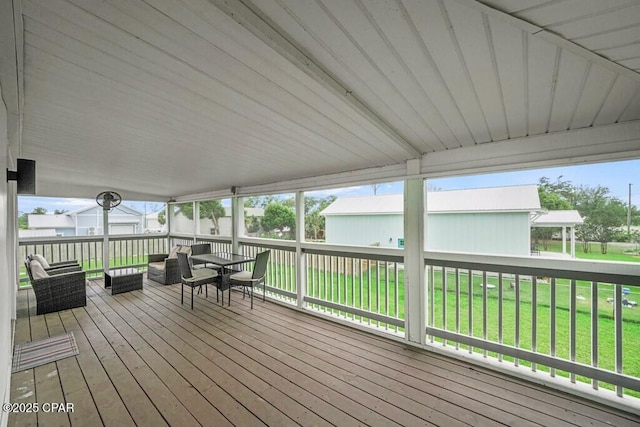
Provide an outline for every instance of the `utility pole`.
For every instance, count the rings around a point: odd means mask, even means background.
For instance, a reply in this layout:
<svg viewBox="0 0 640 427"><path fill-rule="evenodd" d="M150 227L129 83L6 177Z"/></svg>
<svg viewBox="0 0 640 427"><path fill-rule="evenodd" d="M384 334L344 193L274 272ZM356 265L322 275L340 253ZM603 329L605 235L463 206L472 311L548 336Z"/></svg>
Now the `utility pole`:
<svg viewBox="0 0 640 427"><path fill-rule="evenodd" d="M628 206L627 225L627 229L628 235L630 235L631 215L631 189L632 185L633 184L629 183L628 200Z"/></svg>

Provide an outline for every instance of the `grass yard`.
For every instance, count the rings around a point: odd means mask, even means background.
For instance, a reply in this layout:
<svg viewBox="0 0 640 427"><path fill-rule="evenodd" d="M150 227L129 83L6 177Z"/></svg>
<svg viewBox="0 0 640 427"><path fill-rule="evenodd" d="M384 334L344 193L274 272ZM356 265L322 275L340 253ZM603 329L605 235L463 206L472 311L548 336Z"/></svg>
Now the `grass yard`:
<svg viewBox="0 0 640 427"><path fill-rule="evenodd" d="M404 319L404 273L402 269L387 268L381 263L368 269L337 273L335 268L309 268L307 293L311 296L344 305ZM613 285L599 284L597 297L598 349L598 366L615 372L613 304L606 300L613 297L614 289ZM472 306L471 332L469 327L468 312L469 303L468 276L466 272L460 274L459 306L460 310L459 332L483 339L483 312L482 275L473 275L471 296ZM591 283L578 281L576 285L576 327L576 361L591 365ZM570 280L558 279L555 286L556 308L555 341L555 355L570 360ZM433 274L434 284L434 327L443 328L443 313L446 307L446 330L456 331L456 307L455 276L453 272L447 273L447 284L443 287L442 271L436 269ZM623 373L640 378L640 356L636 355L637 339L640 335L640 308L623 308ZM551 355L551 284L539 280L536 286L536 352ZM519 320L520 324L519 348L533 350L532 326L533 308L533 287L530 280L520 280ZM510 287L514 280L505 278L503 282L503 320L502 343L515 346L516 305L515 288ZM497 285L499 278L488 276L487 283L497 287L487 290L487 339L497 342L499 337L498 322L499 302ZM360 317L335 310L330 312L361 321ZM640 300L640 295L631 287L630 300ZM568 377L569 373L557 371L556 375ZM640 397L640 393L625 391L632 396ZM600 383L601 387L613 389L611 385ZM549 371L547 367L537 366L539 370ZM589 382L590 380L578 377L578 381ZM520 361L522 365L530 366L530 362Z"/></svg>
<svg viewBox="0 0 640 427"><path fill-rule="evenodd" d="M596 243L590 243L590 252L586 254L583 250L583 246L580 242L576 242L576 258L580 259L593 260L612 261L633 262L640 263L640 256L631 253L627 253L628 248L614 244L609 244L608 247L607 254L601 254L600 244ZM562 251L562 243L558 240L549 242L547 251L561 253ZM570 251L569 244L567 244L567 251ZM543 250L542 245L539 245L540 249Z"/></svg>

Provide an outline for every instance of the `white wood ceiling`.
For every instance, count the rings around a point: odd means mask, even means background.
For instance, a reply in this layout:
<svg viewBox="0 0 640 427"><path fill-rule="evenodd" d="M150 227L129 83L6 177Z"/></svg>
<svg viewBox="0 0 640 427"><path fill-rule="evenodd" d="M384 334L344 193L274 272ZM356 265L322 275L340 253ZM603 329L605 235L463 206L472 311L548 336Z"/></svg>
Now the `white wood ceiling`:
<svg viewBox="0 0 640 427"><path fill-rule="evenodd" d="M428 153L460 150L510 139L640 120L640 1L604 0L487 0L482 4L469 0L209 0L22 0L24 51L24 97L21 157L37 159L39 194L90 196L106 188L122 191L128 198L163 198L399 164Z"/></svg>

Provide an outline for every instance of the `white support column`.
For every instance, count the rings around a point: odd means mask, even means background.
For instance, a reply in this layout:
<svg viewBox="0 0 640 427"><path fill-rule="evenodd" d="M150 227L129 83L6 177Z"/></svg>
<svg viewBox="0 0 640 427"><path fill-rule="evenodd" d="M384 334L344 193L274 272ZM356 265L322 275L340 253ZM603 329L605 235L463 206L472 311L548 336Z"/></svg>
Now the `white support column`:
<svg viewBox="0 0 640 427"><path fill-rule="evenodd" d="M302 250L301 244L305 241L305 213L304 192L300 191L296 193L296 280L297 284L296 288L297 292L297 304L298 308L304 308L306 304L303 299L306 295L306 274L307 268L305 255Z"/></svg>
<svg viewBox="0 0 640 427"><path fill-rule="evenodd" d="M174 205L167 202L166 204L165 202L165 212L167 237L166 241L167 251L170 251L171 242L171 238L169 236L171 235L172 229L172 217L173 209Z"/></svg>
<svg viewBox="0 0 640 427"><path fill-rule="evenodd" d="M575 227L573 226L570 227L571 248L571 252L572 258L576 258L576 250L575 231Z"/></svg>
<svg viewBox="0 0 640 427"><path fill-rule="evenodd" d="M423 179L407 179L404 186L404 234L405 298L406 340L422 344L426 342L426 306L425 283L424 253L425 233L425 196ZM412 169L420 167L419 161L409 160L408 165L408 175L413 175Z"/></svg>
<svg viewBox="0 0 640 427"><path fill-rule="evenodd" d="M193 243L195 243L197 239L196 236L200 234L201 234L200 225L199 203L195 201L193 201L193 209L192 207L193 215L193 219L194 223L192 228L193 232Z"/></svg>
<svg viewBox="0 0 640 427"><path fill-rule="evenodd" d="M108 213L108 209L103 209L103 268L103 272L106 274L109 270L109 230Z"/></svg>
<svg viewBox="0 0 640 427"><path fill-rule="evenodd" d="M565 254L567 253L566 243L567 241L567 237L566 226L562 226L562 253Z"/></svg>
<svg viewBox="0 0 640 427"><path fill-rule="evenodd" d="M240 248L238 240L240 236L244 234L244 201L242 197L233 196L231 200L232 202L232 253L239 253Z"/></svg>

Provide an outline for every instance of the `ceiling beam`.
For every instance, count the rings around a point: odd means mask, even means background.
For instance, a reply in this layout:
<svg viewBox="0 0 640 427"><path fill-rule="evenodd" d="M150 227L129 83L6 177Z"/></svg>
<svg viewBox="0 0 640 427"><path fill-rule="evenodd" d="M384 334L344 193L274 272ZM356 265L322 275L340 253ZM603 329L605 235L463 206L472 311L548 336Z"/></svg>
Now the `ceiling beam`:
<svg viewBox="0 0 640 427"><path fill-rule="evenodd" d="M640 120L622 123L525 137L439 152L427 154L423 157L421 169L422 174L429 177L451 176L468 174L507 171L600 162L636 159L640 158Z"/></svg>
<svg viewBox="0 0 640 427"><path fill-rule="evenodd" d="M272 22L254 5L248 0L209 0L212 4L273 49L280 55L321 85L335 95L336 99L343 101L355 111L389 137L412 158L419 158L423 155L421 151L404 138L378 115L351 93L349 89L345 87L307 55L302 48L293 41L287 38L282 30L277 29L276 25Z"/></svg>
<svg viewBox="0 0 640 427"><path fill-rule="evenodd" d="M636 82L640 82L640 74L593 52L555 33L546 30L533 23L493 8L476 0L451 0L475 9L483 13L488 16L492 16L502 20L529 33L534 37L542 39L550 43L575 54L583 58L619 74L629 78Z"/></svg>

